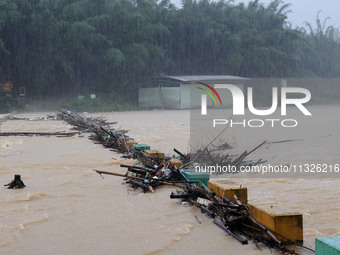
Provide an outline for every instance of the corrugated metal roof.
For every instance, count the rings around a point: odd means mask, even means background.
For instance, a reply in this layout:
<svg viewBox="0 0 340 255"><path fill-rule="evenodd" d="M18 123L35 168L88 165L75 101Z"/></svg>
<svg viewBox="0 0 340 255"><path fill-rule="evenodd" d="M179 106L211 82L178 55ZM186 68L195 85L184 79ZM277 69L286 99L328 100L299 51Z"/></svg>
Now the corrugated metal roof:
<svg viewBox="0 0 340 255"><path fill-rule="evenodd" d="M191 82L216 81L222 82L225 81L244 81L249 80L246 78L237 76L225 75L192 75L188 76L162 76L166 79L177 80L175 81L189 83Z"/></svg>

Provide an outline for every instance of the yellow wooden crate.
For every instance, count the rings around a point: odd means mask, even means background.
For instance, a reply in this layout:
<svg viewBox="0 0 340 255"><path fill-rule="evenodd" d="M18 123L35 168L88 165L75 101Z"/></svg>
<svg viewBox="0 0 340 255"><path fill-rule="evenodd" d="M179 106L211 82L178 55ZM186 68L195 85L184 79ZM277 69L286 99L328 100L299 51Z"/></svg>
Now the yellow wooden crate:
<svg viewBox="0 0 340 255"><path fill-rule="evenodd" d="M127 142L130 149L132 149L134 144L139 144L133 140L128 140Z"/></svg>
<svg viewBox="0 0 340 255"><path fill-rule="evenodd" d="M208 183L208 187L211 191L215 192L217 196L224 196L233 202L236 203L235 198L234 200L234 195L236 195L242 203L247 203L248 198L247 197L247 188L229 180L221 179L216 179L214 180L209 180Z"/></svg>
<svg viewBox="0 0 340 255"><path fill-rule="evenodd" d="M249 202L248 206L249 210L253 216L259 223L281 235L294 241L303 244L303 219L302 214L285 208L281 208L276 206L264 205L255 205ZM288 240L278 235L275 236L282 242L288 242Z"/></svg>
<svg viewBox="0 0 340 255"><path fill-rule="evenodd" d="M164 158L165 154L157 150L146 150L144 151L148 156L153 157Z"/></svg>
<svg viewBox="0 0 340 255"><path fill-rule="evenodd" d="M176 158L171 158L169 162L171 166L175 166L179 168L180 167L183 165L183 162Z"/></svg>

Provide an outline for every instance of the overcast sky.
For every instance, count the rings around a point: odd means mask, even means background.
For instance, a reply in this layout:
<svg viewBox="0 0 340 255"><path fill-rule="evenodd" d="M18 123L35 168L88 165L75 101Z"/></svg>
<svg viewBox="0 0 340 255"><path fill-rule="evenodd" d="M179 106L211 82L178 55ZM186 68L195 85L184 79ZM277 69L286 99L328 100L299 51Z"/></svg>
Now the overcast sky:
<svg viewBox="0 0 340 255"><path fill-rule="evenodd" d="M318 11L322 9L322 12L319 17L320 17L322 22L325 18L330 17L331 19L325 24L329 25L333 25L336 27L340 27L340 0L282 0L286 3L290 3L292 5L290 8L292 12L288 14L288 20L295 26L304 26L305 21L309 22L315 28L315 22ZM251 0L235 0L235 3L239 3L242 2L247 3ZM271 2L271 0L260 0L261 3L267 4Z"/></svg>
<svg viewBox="0 0 340 255"><path fill-rule="evenodd" d="M291 5L290 9L292 12L288 14L288 20L292 23L293 27L298 26L304 26L305 21L309 22L314 28L316 23L315 21L318 11L322 9L322 13L319 16L322 22L325 18L329 17L332 19L327 22L327 26L332 25L340 29L340 0L282 0L286 3L290 3ZM252 0L233 0L237 4L241 2L247 3ZM181 0L170 0L178 6L181 6ZM272 1L270 0L259 0L266 5Z"/></svg>

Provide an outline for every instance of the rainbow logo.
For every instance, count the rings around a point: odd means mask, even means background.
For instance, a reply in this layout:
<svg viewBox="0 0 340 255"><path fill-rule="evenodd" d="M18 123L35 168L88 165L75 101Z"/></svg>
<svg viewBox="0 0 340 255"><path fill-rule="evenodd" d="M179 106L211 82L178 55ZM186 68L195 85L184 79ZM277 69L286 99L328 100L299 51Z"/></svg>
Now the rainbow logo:
<svg viewBox="0 0 340 255"><path fill-rule="evenodd" d="M215 105L216 106L217 106L217 102L216 102L215 98L212 93L208 90L209 88L217 97L222 107L222 102L220 97L216 90L211 86L207 84L200 82L198 83L200 84L208 88L208 89L204 89L206 88L196 87L201 90L202 90L208 94L212 99Z"/></svg>

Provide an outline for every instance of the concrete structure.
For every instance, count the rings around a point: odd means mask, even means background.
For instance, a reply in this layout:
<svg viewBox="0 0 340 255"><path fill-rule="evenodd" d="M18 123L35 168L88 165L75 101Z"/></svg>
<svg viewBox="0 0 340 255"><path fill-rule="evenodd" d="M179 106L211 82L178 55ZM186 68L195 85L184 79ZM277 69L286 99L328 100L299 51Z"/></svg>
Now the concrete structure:
<svg viewBox="0 0 340 255"><path fill-rule="evenodd" d="M151 157L153 157L164 158L165 156L165 154L164 153L157 150L145 150L144 153Z"/></svg>
<svg viewBox="0 0 340 255"><path fill-rule="evenodd" d="M303 244L303 219L302 214L293 211L288 209L275 206L267 205L257 205L251 203L247 203L247 188L229 180L219 179L221 180L209 180L208 187L211 191L215 192L217 196L225 196L230 200L235 203L234 195L236 195L242 203L247 204L250 212L256 220L258 222L269 229L275 232L274 234L280 241L284 243L289 243L289 240ZM287 237L285 239L281 236ZM280 235L275 234L276 233Z"/></svg>
<svg viewBox="0 0 340 255"><path fill-rule="evenodd" d="M215 84L232 84L238 86L243 89L243 85L248 79L242 77L225 75L209 75L207 76L165 76L159 79L159 84L157 87L139 88L138 101L139 106L147 108L156 108L179 109L187 109L200 107L200 99L202 92L195 87L200 86L199 81L213 86ZM230 107L232 104L232 98L229 91L216 89L220 95L224 107ZM213 101L208 97L208 106L213 107ZM165 84L167 85L160 85Z"/></svg>
<svg viewBox="0 0 340 255"><path fill-rule="evenodd" d="M223 196L227 198L231 201L235 203L236 203L234 196L235 195L237 196L242 203L246 204L248 199L247 196L247 188L240 185L234 182L227 180L209 180L208 184L208 188L212 191L216 193L217 196L223 197Z"/></svg>
<svg viewBox="0 0 340 255"><path fill-rule="evenodd" d="M303 219L302 214L288 209L275 206L267 205L255 205L248 202L248 207L250 212L257 221L266 227L275 232L279 234L275 236L282 242L287 243L291 240L298 243L303 244ZM286 238L280 237L282 236L286 237ZM290 240L285 239L288 238Z"/></svg>

